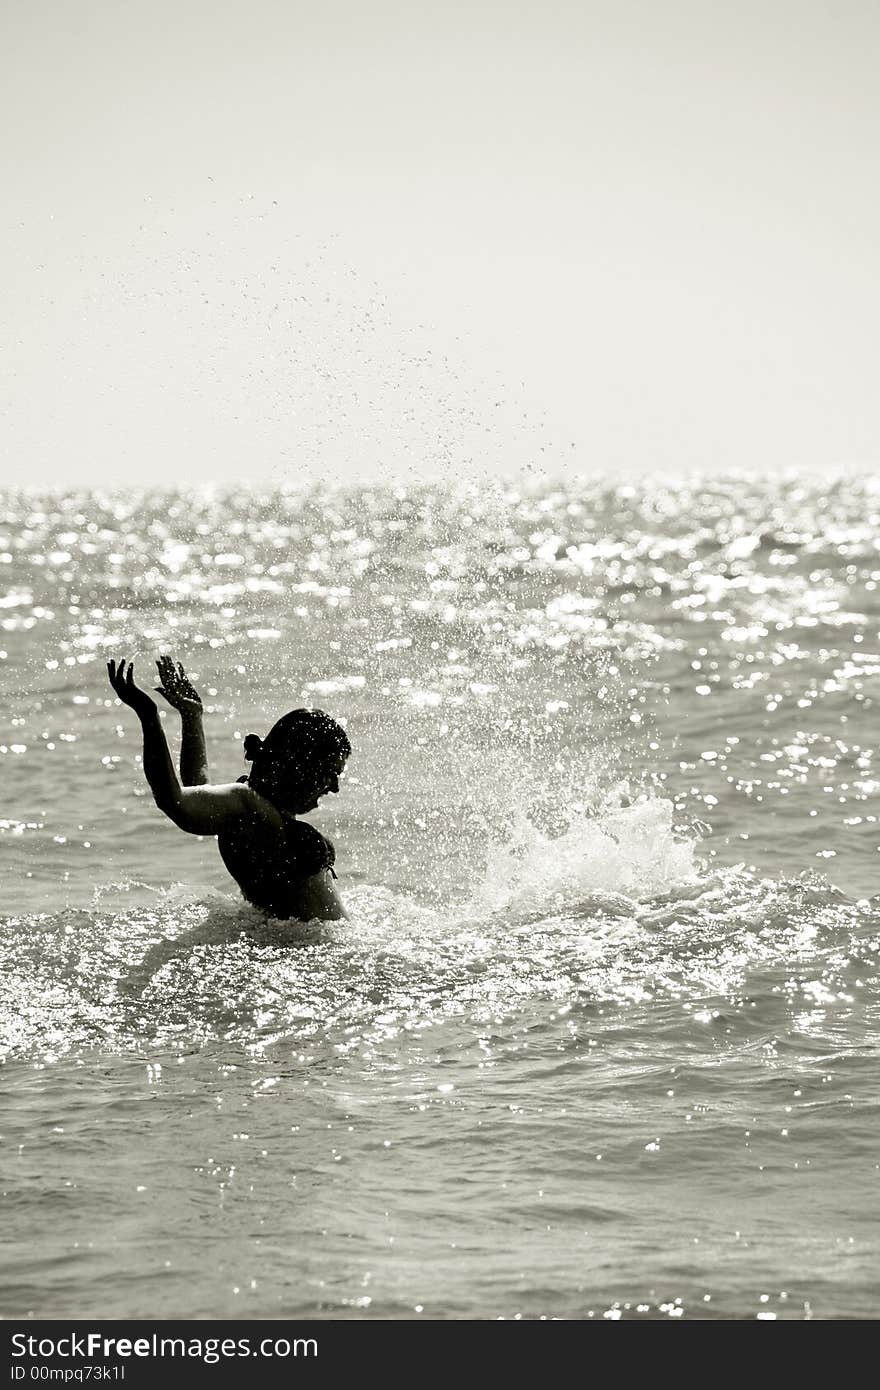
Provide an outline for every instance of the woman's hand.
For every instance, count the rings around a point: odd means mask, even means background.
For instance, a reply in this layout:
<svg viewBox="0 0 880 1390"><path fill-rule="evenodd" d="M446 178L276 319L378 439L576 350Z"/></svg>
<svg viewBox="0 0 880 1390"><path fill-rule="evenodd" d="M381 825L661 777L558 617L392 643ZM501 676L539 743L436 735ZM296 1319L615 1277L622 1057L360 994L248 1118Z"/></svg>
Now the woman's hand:
<svg viewBox="0 0 880 1390"><path fill-rule="evenodd" d="M129 706L141 717L157 711L157 706L150 696L133 683L133 663L129 662L127 672L125 659L118 662L111 660L106 664L111 685L121 702Z"/></svg>
<svg viewBox="0 0 880 1390"><path fill-rule="evenodd" d="M202 709L201 698L184 670L182 664L178 662L175 670L175 664L167 654L158 659L156 663L161 684L156 689L167 701L171 706L182 713L187 710Z"/></svg>

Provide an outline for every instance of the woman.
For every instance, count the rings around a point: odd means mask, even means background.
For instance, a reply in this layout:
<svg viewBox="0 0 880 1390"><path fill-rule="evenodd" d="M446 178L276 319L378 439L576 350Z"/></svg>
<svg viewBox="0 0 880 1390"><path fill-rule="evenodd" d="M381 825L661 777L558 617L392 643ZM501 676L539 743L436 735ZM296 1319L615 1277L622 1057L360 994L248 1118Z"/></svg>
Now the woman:
<svg viewBox="0 0 880 1390"><path fill-rule="evenodd" d="M221 857L247 900L275 917L331 920L345 916L334 882L334 846L312 826L295 818L316 807L321 796L339 790L339 779L352 748L343 729L323 711L298 709L280 718L263 741L252 733L244 740L245 758L253 764L250 774L231 784L209 785L201 699L180 665L163 656L157 663L161 683L157 690L182 717L180 780L176 774L156 705L151 696L134 684L132 663L108 661L109 680L118 698L140 717L144 738L143 768L157 805L178 827L192 834L217 836Z"/></svg>

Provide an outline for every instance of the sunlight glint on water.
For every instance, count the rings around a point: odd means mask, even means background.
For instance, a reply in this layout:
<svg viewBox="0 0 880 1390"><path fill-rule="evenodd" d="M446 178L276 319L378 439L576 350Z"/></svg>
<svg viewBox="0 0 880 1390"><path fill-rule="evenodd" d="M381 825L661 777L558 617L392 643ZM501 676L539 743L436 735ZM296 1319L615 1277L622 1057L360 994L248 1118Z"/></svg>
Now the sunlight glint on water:
<svg viewBox="0 0 880 1390"><path fill-rule="evenodd" d="M717 1317L873 1316L876 1263L878 969L876 717L880 496L865 479L820 490L797 484L687 483L616 489L370 490L319 498L276 493L7 496L0 525L0 679L8 724L0 733L4 790L0 842L7 887L2 994L4 1222L9 1257L2 1312L42 1316ZM163 650L185 659L204 695L212 777L226 781L242 773L241 740L296 704L316 704L345 720L355 750L342 789L313 818L334 841L349 921L325 925L274 924L240 903L211 842L181 835L156 812L142 779L136 723L105 689L105 657L134 654L143 683Z"/></svg>

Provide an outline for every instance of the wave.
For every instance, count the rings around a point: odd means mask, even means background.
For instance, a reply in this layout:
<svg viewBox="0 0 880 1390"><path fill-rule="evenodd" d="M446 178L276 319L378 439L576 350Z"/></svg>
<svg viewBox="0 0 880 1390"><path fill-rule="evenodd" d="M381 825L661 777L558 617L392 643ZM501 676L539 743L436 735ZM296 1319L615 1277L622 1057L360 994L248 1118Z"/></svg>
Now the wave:
<svg viewBox="0 0 880 1390"><path fill-rule="evenodd" d="M697 843L676 835L670 803L648 798L589 817L579 814L553 839L525 818L517 818L507 839L492 845L485 877L469 900L437 908L379 886L357 885L348 895L349 918L339 923L275 922L227 894L197 895L180 885L159 889L128 881L103 885L90 908L8 917L3 924L0 1049L4 1055L52 1058L80 1049L145 1052L233 1043L247 1053L278 1049L283 1057L317 1049L335 1055L413 1045L441 1025L452 1025L459 1046L514 1027L567 1018L566 1027L587 1026L597 1009L621 1011L621 1024L636 1026L635 1010L674 1006L678 1020L740 1017L753 1032L785 1016L789 1028L844 1012L848 1017L876 999L880 900L854 902L814 873L791 879L761 879L739 867L710 873L697 857Z"/></svg>
<svg viewBox="0 0 880 1390"><path fill-rule="evenodd" d="M694 842L675 833L672 803L659 798L645 797L628 806L620 805L621 787L595 814L577 808L569 812L564 833L550 837L522 812L516 814L506 840L490 844L485 879L475 895L474 904L486 912L544 911L572 906L584 897L589 904L599 896L623 895L633 901L694 881L700 872Z"/></svg>

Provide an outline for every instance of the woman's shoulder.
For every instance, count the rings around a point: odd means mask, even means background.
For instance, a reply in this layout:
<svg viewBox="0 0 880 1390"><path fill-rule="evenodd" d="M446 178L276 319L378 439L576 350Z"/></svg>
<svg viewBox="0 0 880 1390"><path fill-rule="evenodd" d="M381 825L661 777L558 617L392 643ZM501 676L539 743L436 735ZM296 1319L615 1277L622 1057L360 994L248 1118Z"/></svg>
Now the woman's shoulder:
<svg viewBox="0 0 880 1390"><path fill-rule="evenodd" d="M238 802L242 811L267 824L276 829L284 828L286 818L273 803L249 785L247 776L241 777L233 784Z"/></svg>

